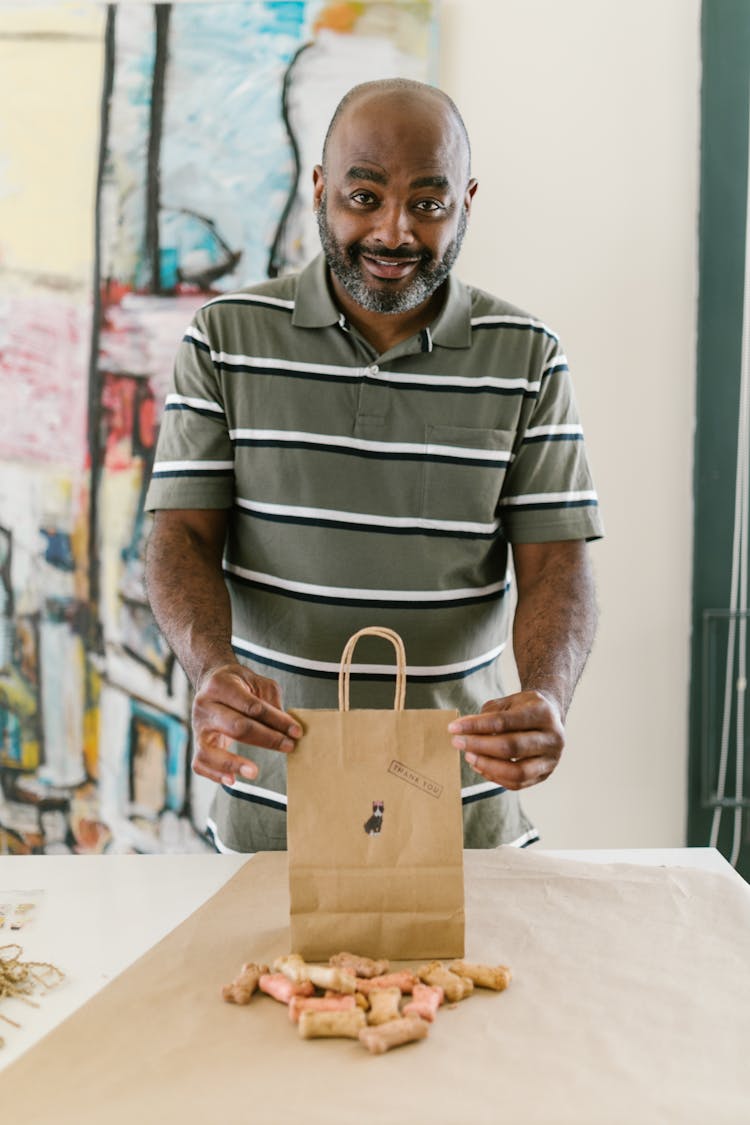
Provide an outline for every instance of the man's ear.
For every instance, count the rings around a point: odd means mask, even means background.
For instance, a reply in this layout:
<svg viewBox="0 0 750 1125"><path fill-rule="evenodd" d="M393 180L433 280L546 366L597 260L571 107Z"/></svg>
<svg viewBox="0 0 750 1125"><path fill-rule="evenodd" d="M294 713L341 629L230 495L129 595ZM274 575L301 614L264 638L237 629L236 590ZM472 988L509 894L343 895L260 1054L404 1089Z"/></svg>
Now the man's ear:
<svg viewBox="0 0 750 1125"><path fill-rule="evenodd" d="M473 199L478 187L478 179L472 178L468 183L464 198L464 205L467 216L469 216Z"/></svg>
<svg viewBox="0 0 750 1125"><path fill-rule="evenodd" d="M313 210L317 211L320 205L320 201L324 190L324 177L322 165L316 165L313 170Z"/></svg>

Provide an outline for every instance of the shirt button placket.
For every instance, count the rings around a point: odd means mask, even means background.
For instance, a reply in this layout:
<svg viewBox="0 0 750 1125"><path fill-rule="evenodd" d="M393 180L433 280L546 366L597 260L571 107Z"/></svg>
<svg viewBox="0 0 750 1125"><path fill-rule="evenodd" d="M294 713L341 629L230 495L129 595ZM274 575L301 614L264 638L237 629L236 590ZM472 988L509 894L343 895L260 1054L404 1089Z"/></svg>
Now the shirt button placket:
<svg viewBox="0 0 750 1125"><path fill-rule="evenodd" d="M383 386L380 382L371 382L379 373L381 368L376 364L372 364L362 369L363 377L363 382L360 387L358 416L364 421L365 419L374 424L382 420L384 413L384 404L382 396Z"/></svg>

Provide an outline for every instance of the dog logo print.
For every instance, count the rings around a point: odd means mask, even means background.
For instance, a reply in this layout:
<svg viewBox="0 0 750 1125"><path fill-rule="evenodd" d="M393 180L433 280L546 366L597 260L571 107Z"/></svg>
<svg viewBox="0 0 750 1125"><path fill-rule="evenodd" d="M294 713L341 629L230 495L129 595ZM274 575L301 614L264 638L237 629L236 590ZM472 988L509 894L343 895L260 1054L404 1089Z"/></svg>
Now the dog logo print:
<svg viewBox="0 0 750 1125"><path fill-rule="evenodd" d="M373 801L372 806L372 814L364 824L364 830L369 835L376 835L381 833L384 810L384 801Z"/></svg>

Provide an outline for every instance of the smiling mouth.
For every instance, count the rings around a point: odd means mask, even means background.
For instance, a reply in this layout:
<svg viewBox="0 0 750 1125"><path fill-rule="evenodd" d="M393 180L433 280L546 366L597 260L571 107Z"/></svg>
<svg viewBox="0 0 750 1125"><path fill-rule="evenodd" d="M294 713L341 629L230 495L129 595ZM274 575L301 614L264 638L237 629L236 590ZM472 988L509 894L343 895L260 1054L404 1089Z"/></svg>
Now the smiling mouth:
<svg viewBox="0 0 750 1125"><path fill-rule="evenodd" d="M413 258L391 257L381 257L360 253L360 257L369 273L382 280L397 280L410 275L422 260L418 257Z"/></svg>

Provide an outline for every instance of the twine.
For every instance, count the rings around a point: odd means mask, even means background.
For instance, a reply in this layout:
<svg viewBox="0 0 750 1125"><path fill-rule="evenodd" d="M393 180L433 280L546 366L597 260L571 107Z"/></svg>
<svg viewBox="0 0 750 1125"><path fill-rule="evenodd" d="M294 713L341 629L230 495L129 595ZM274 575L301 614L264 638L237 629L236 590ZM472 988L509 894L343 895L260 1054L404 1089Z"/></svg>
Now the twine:
<svg viewBox="0 0 750 1125"><path fill-rule="evenodd" d="M49 962L31 961L22 961L23 948L15 942L4 946L0 946L0 1001L7 997L19 1000L33 1007L40 1007L30 996L39 988L48 991L60 984L66 975L61 970ZM17 1028L21 1026L7 1016L0 1014L0 1019Z"/></svg>

